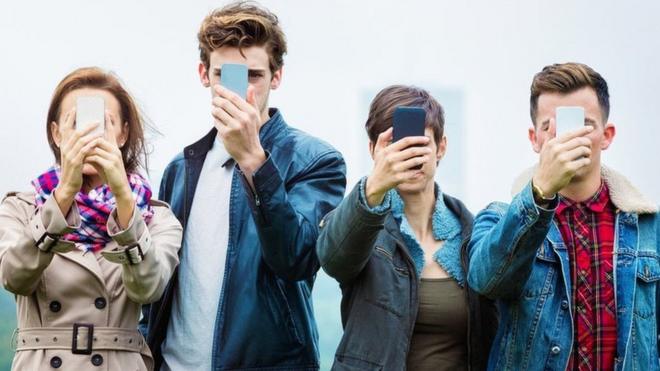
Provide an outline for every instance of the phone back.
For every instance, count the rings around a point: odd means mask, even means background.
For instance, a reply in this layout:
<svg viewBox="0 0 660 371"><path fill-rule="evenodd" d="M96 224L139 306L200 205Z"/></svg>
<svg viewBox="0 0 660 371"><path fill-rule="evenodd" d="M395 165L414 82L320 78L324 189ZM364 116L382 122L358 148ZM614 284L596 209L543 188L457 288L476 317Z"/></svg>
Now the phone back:
<svg viewBox="0 0 660 371"><path fill-rule="evenodd" d="M236 93L244 99L246 99L248 84L248 67L244 64L234 64L226 63L221 66L220 73L220 85Z"/></svg>
<svg viewBox="0 0 660 371"><path fill-rule="evenodd" d="M424 136L425 129L426 113L424 109L419 107L414 107L400 106L395 108L393 115L393 143L403 138L410 136Z"/></svg>

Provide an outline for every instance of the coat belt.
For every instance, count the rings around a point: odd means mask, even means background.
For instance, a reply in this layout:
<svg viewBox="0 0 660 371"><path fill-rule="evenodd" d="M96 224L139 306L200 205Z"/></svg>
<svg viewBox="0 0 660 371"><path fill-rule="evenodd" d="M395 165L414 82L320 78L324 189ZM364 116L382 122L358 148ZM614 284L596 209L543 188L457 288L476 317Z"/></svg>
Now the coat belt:
<svg viewBox="0 0 660 371"><path fill-rule="evenodd" d="M55 349L70 350L76 354L90 354L95 350L107 350L140 352L145 342L144 338L137 329L129 329L109 327L97 327L86 324L77 324L70 328L52 327L28 328L18 329L16 335L16 351L48 349Z"/></svg>

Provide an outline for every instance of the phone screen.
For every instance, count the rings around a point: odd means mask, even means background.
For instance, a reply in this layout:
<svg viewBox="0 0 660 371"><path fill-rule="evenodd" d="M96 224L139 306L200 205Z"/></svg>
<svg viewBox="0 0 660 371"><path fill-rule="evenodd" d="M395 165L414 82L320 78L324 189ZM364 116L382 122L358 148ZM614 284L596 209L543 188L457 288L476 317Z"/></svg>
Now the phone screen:
<svg viewBox="0 0 660 371"><path fill-rule="evenodd" d="M240 96L245 100L247 95L248 83L248 67L244 64L236 64L224 63L220 69L220 85L234 92Z"/></svg>
<svg viewBox="0 0 660 371"><path fill-rule="evenodd" d="M561 106L556 108L556 132L557 136L572 131L574 131L584 126L584 122L585 118L584 108L579 106Z"/></svg>
<svg viewBox="0 0 660 371"><path fill-rule="evenodd" d="M77 98L76 103L76 130L83 130L90 125L95 123L99 123L99 125L90 135L103 134L105 125L105 103L103 98L99 96L82 96Z"/></svg>

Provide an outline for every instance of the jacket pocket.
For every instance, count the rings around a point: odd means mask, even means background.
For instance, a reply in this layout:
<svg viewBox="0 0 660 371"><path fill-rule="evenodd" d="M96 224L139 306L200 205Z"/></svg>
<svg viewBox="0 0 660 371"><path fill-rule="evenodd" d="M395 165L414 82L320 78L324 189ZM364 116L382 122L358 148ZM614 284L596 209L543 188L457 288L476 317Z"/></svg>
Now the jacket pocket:
<svg viewBox="0 0 660 371"><path fill-rule="evenodd" d="M660 280L660 263L657 256L642 256L638 257L637 268L637 286L635 292L634 314L639 317L646 319L651 317L655 314L657 285Z"/></svg>
<svg viewBox="0 0 660 371"><path fill-rule="evenodd" d="M333 363L332 370L335 371L379 371L383 369L382 365L359 358L355 356L345 355L336 355L334 365Z"/></svg>
<svg viewBox="0 0 660 371"><path fill-rule="evenodd" d="M553 293L554 287L555 277L560 270L559 261L553 253L549 253L545 254L543 250L539 250L536 257L529 276L523 290L523 294L525 298L536 298L540 296L546 296ZM544 246L544 248L549 248L548 246Z"/></svg>
<svg viewBox="0 0 660 371"><path fill-rule="evenodd" d="M294 315L287 296L285 287L283 285L282 281L276 278L275 283L276 288L275 293L278 299L279 305L282 310L284 316L282 318L284 321L287 328L287 332L292 340L298 345L302 345L303 343L298 330Z"/></svg>

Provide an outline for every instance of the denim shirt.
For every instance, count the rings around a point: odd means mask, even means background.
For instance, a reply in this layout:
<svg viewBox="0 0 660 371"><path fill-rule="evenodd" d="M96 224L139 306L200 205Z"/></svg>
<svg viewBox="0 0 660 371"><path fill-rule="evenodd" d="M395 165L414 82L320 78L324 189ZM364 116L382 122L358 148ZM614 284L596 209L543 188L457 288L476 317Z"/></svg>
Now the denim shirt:
<svg viewBox="0 0 660 371"><path fill-rule="evenodd" d="M493 203L476 216L469 248L470 270L468 274L468 282L474 290L496 300L501 317L500 324L489 359L489 370L564 370L567 366L573 343L573 309L570 269L568 253L560 232L554 220L554 210L547 210L537 207L534 201L530 183L512 199L511 204ZM614 257L618 339L615 370L659 370L657 345L656 306L656 292L660 274L660 264L658 250L660 243L660 223L656 206L645 199L622 176L603 166L602 176L611 191L612 201L617 208L616 215Z"/></svg>
<svg viewBox="0 0 660 371"><path fill-rule="evenodd" d="M222 288L216 317L207 319L216 323L211 357L213 370L258 370L262 369L315 370L319 369L318 333L313 313L311 291L319 264L315 249L320 219L341 201L345 190L345 164L341 154L328 144L287 125L279 111L271 108L270 119L260 129L260 140L268 159L253 175L254 190L237 166L233 174L230 198L229 225L229 241ZM161 183L160 198L172 205L172 209L184 226L184 236L202 165L217 133L213 128L204 138L189 146L167 166ZM143 308L144 319L140 330L145 333L158 368L162 361L161 349L172 308L172 299L179 275L176 271L161 300Z"/></svg>

